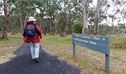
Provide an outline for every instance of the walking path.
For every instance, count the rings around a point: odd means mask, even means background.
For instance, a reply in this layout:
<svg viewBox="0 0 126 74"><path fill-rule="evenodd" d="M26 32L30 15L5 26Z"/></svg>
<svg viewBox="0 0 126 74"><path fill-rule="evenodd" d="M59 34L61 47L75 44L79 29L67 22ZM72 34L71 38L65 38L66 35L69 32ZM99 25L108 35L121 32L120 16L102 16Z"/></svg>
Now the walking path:
<svg viewBox="0 0 126 74"><path fill-rule="evenodd" d="M43 50L42 49L41 47L40 50L40 62L38 63L34 63L32 59L31 60L30 48L29 50L29 45L28 43L24 43L23 45L14 52L14 55L17 55L13 58L11 58L11 60L2 64L0 64L0 74L80 74L80 70L69 64L66 61L60 60L55 56L53 56L47 53Z"/></svg>

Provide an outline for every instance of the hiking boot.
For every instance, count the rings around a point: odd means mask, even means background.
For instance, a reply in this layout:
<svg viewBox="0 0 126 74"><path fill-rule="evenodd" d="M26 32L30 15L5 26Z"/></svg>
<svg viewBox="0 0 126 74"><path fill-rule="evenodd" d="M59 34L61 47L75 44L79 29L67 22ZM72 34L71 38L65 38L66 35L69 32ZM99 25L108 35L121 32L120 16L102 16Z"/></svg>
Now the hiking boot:
<svg viewBox="0 0 126 74"><path fill-rule="evenodd" d="M36 63L39 63L39 59L37 58L34 59Z"/></svg>

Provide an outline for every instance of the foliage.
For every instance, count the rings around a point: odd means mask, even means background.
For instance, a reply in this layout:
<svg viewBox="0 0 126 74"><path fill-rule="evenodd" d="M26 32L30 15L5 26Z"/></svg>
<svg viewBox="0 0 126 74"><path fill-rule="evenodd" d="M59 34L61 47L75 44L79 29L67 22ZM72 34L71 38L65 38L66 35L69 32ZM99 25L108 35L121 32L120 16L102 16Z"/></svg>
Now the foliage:
<svg viewBox="0 0 126 74"><path fill-rule="evenodd" d="M20 21L18 16L17 15L13 15L9 17L9 27L8 31L15 32L19 32L20 28Z"/></svg>
<svg viewBox="0 0 126 74"><path fill-rule="evenodd" d="M94 23L94 19L95 11L92 7L91 10L89 12L89 16L88 16L90 20L89 21L89 22L92 26Z"/></svg>
<svg viewBox="0 0 126 74"><path fill-rule="evenodd" d="M100 34L104 36L108 34L108 32L112 31L111 30L111 26L110 28L108 25L99 25L99 28Z"/></svg>
<svg viewBox="0 0 126 74"><path fill-rule="evenodd" d="M73 28L73 32L80 33L82 33L82 22L74 22L73 26L72 30Z"/></svg>
<svg viewBox="0 0 126 74"><path fill-rule="evenodd" d="M107 25L99 25L100 35L104 36L111 32L112 31L112 27ZM94 28L95 27L91 25L87 26L89 27L88 32L89 34L93 34Z"/></svg>
<svg viewBox="0 0 126 74"><path fill-rule="evenodd" d="M88 34L93 34L94 28L94 26L90 25L88 27Z"/></svg>
<svg viewBox="0 0 126 74"><path fill-rule="evenodd" d="M37 20L37 25L38 23L41 27L43 31L43 33L56 33L65 32L66 24L67 21L68 25L68 29L69 33L72 33L72 31L76 30L74 29L73 28L74 25L73 22L78 21L82 21L83 15L83 6L82 4L83 0L50 0L8 0L8 8L10 12L10 16L9 20L8 31L24 30L22 29L21 30L21 26L23 28L23 25L25 25L25 21L27 20L29 16L34 16ZM93 28L94 22L95 6L89 6L89 14L88 18L90 26L89 24L88 28L89 27L88 33L90 34L93 34L94 26ZM99 34L104 35L105 35L111 32L111 26L106 26L108 24L104 24L105 26L98 26L100 27L99 29L101 33ZM105 8L110 8L108 7L103 7L103 9L101 9L101 14L100 21L98 21L102 23L103 20L106 19ZM123 28L120 29L116 28L115 29L116 33L121 33L123 32ZM0 30L1 30L3 26L3 21L1 17L0 19ZM80 25L78 26L80 29L76 29L77 32L81 33L81 28L82 29ZM51 18L47 20L45 20L44 16L48 16ZM104 6L105 6L110 3L105 3ZM68 17L66 20L66 15L68 15ZM124 27L124 25L120 26L123 27Z"/></svg>

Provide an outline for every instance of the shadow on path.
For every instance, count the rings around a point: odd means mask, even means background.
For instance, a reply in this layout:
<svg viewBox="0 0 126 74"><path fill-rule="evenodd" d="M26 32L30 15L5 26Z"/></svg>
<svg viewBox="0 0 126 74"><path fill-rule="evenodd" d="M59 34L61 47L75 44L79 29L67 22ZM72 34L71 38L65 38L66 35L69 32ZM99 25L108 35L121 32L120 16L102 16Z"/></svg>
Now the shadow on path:
<svg viewBox="0 0 126 74"><path fill-rule="evenodd" d="M80 74L80 70L67 63L66 61L62 61L60 60L55 56L53 56L47 53L41 48L40 53L40 62L38 63L33 63L33 61L32 61L30 52L29 45L28 43L25 43L13 53L17 55L15 56L17 57L11 58L11 60L2 64L0 64L0 74Z"/></svg>

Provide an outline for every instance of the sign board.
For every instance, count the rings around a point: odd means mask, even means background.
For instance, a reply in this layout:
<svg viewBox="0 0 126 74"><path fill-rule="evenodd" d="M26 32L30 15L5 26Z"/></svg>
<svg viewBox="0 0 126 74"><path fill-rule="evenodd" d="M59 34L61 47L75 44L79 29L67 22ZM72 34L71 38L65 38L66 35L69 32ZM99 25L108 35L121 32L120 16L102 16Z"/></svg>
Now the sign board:
<svg viewBox="0 0 126 74"><path fill-rule="evenodd" d="M100 52L104 54L105 54L105 71L108 72L109 70L109 59L110 55L109 57L110 51L110 38L108 37L103 36L99 36L88 34L83 34L73 33L72 36L73 50L73 56L76 56L76 51L75 53L76 47L75 49L75 44L78 45L83 46L92 50Z"/></svg>

